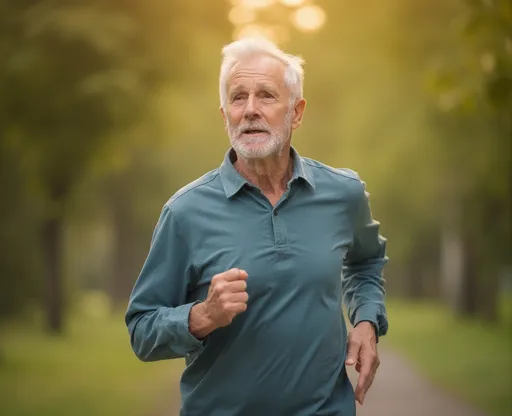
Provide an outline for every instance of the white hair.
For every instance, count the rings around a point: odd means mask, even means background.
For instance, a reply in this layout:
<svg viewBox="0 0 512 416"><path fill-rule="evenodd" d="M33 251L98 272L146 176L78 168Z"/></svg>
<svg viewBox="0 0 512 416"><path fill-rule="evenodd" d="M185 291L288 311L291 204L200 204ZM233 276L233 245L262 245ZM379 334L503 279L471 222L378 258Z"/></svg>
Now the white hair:
<svg viewBox="0 0 512 416"><path fill-rule="evenodd" d="M292 103L303 97L303 92L304 72L303 67L304 61L300 56L296 56L285 53L270 41L263 38L255 37L248 37L233 42L223 47L222 52L223 59L221 65L219 81L220 86L220 100L222 108L226 111L227 101L227 84L231 71L235 64L248 57L260 55L265 55L273 57L282 62L286 66L284 76L285 83L290 91L290 99Z"/></svg>

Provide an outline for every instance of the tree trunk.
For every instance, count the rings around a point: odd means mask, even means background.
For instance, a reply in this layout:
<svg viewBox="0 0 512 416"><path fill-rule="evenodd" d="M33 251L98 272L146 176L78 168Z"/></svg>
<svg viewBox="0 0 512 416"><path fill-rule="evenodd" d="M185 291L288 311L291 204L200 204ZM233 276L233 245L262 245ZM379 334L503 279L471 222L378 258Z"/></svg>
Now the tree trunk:
<svg viewBox="0 0 512 416"><path fill-rule="evenodd" d="M500 278L499 270L493 270L491 273L490 269L486 275L490 277L486 282L482 282L483 286L480 295L478 305L479 315L486 321L492 323L498 322L499 318L499 276Z"/></svg>
<svg viewBox="0 0 512 416"><path fill-rule="evenodd" d="M441 292L445 301L454 313L460 310L463 302L462 298L464 294L463 288L464 284L464 261L465 257L464 248L464 242L462 236L463 215L462 208L462 199L459 194L459 189L457 182L445 184L442 216L441 237L440 270L441 272Z"/></svg>
<svg viewBox="0 0 512 416"><path fill-rule="evenodd" d="M478 299L479 295L478 290L478 257L477 257L471 236L467 235L468 230L465 230L464 234L462 258L462 275L461 284L459 291L458 301L455 310L456 313L461 316L475 316L478 312Z"/></svg>
<svg viewBox="0 0 512 416"><path fill-rule="evenodd" d="M56 216L47 220L43 227L43 235L44 257L46 277L45 292L46 320L47 330L52 333L60 333L63 331L64 317L64 294L62 270L62 242L63 218Z"/></svg>
<svg viewBox="0 0 512 416"><path fill-rule="evenodd" d="M463 245L459 234L452 224L447 223L442 230L441 241L441 261L442 289L443 297L449 306L453 311L457 311L461 302L460 298L462 294L461 290L463 283Z"/></svg>
<svg viewBox="0 0 512 416"><path fill-rule="evenodd" d="M484 319L490 322L496 322L498 318L499 293L501 276L501 270L509 259L510 254L509 245L510 237L507 226L509 221L510 211L508 205L507 197L503 198L491 194L487 195L485 192L481 192L482 213L478 222L480 225L479 234L485 236L480 243L481 247L479 251L479 296L477 299L478 314Z"/></svg>

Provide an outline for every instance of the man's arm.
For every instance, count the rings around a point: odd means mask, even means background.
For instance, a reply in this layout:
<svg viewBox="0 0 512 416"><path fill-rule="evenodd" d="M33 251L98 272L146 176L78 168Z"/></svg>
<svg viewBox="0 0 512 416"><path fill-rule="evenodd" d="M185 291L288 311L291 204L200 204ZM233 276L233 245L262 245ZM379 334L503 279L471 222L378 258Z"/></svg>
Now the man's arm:
<svg viewBox="0 0 512 416"><path fill-rule="evenodd" d="M343 292L343 298L351 324L355 326L364 321L372 323L376 330L376 337L386 335L388 327L385 304L385 282L382 275L383 268L387 261L386 252L386 241L379 233L379 223L372 218L368 194L365 189L365 184L361 181L355 204L353 243L344 260L342 284Z"/></svg>
<svg viewBox="0 0 512 416"><path fill-rule="evenodd" d="M378 367L380 363L377 350L378 337L386 334L388 326L384 301L385 292L382 270L387 260L385 253L386 240L379 235L379 223L373 220L364 183L360 181L355 206L353 243L344 260L342 285L344 294L344 301L347 308L350 321L355 328L349 333L347 352L346 365L355 365L356 370L360 373L355 391L356 400L362 405L368 390L372 384Z"/></svg>
<svg viewBox="0 0 512 416"><path fill-rule="evenodd" d="M191 308L198 302L186 303L187 295L187 287L194 274L190 250L177 220L169 207L165 205L163 209L153 235L149 253L131 294L125 319L130 335L131 345L137 357L143 361L153 361L183 357L202 348L202 343L191 334L189 328L189 317Z"/></svg>

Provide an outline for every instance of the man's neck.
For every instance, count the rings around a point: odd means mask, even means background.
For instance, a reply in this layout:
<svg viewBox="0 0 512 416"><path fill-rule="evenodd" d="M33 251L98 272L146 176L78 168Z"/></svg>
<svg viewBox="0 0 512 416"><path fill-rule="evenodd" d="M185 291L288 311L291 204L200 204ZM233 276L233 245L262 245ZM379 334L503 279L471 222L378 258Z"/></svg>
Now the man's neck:
<svg viewBox="0 0 512 416"><path fill-rule="evenodd" d="M290 148L286 146L281 153L270 156L264 159L246 159L238 157L234 164L235 169L251 183L259 188L271 201L275 199L279 200L282 195L285 191L288 183L293 173L293 161L290 155Z"/></svg>

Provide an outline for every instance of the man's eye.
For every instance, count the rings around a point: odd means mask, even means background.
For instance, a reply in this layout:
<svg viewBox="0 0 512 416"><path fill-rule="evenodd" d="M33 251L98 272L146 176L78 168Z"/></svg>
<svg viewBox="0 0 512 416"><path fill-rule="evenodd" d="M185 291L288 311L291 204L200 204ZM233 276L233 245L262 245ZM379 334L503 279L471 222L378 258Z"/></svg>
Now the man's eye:
<svg viewBox="0 0 512 416"><path fill-rule="evenodd" d="M274 98L272 94L268 92L263 92L263 98Z"/></svg>

